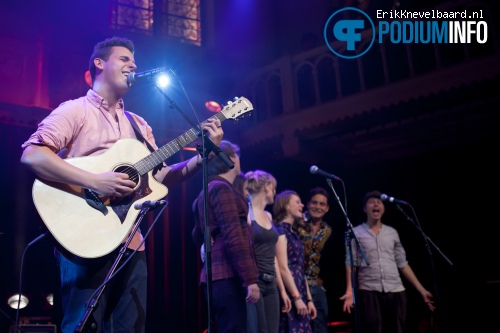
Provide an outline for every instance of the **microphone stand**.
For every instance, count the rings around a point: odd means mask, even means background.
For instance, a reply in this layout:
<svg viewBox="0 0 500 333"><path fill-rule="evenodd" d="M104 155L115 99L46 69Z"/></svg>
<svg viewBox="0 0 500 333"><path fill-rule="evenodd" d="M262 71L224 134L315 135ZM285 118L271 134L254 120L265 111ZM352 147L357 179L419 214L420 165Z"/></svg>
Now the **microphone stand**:
<svg viewBox="0 0 500 333"><path fill-rule="evenodd" d="M351 267L351 272L350 276L351 282L354 310L355 326L356 332L361 332L360 327L360 322L359 311L357 308L357 278L356 280L354 261L352 247L352 238L356 241L359 251L361 254L363 259L369 267L370 264L360 243L353 229L353 225L352 225L344 208L332 184L331 178L327 178L327 182L333 193L343 213L346 220L348 231L345 232L345 241L347 246L349 250L350 263Z"/></svg>
<svg viewBox="0 0 500 333"><path fill-rule="evenodd" d="M212 290L212 262L211 258L212 248L211 237L208 219L208 157L210 150L204 145L197 145L197 149L202 157L202 165L203 181L202 179L203 197L204 233L205 257L206 286L208 327L208 333L212 333L214 330L214 318L212 312L213 301ZM203 143L210 140L206 139Z"/></svg>
<svg viewBox="0 0 500 333"><path fill-rule="evenodd" d="M197 144L197 149L202 159L202 169L203 179L202 183L203 193L203 202L204 226L205 264L207 291L208 333L214 332L214 320L212 312L212 267L211 254L212 250L211 237L208 219L208 155L213 151L230 169L234 169L234 165L230 160L222 151L219 147L212 142L209 138L205 136L199 125L193 122L163 90L161 90L159 86L155 84L155 86L168 101L170 109L176 109L193 128L198 128L197 136L202 138L202 144Z"/></svg>
<svg viewBox="0 0 500 333"><path fill-rule="evenodd" d="M88 301L86 309L84 314L80 322L75 329L74 333L89 332L97 332L97 324L93 319L88 328L87 323L94 310L98 305L98 301L102 295L104 290L107 285L108 281L112 276L115 271L134 235L138 229L141 222L146 214L150 209L149 207L145 207L141 209L138 217L134 223L128 236L126 241L120 250L117 257L111 267L107 275L104 280L104 284L98 289L97 294Z"/></svg>
<svg viewBox="0 0 500 333"><path fill-rule="evenodd" d="M212 293L212 263L211 256L212 250L211 235L209 226L208 207L208 156L212 150L227 164L230 169L234 168L234 165L220 149L220 147L216 146L205 134L200 131L203 141L202 145L198 144L197 149L202 157L203 186L203 198L204 232L205 258L205 266L207 289L208 319L208 333L214 332L214 320L212 312L212 302L213 298Z"/></svg>
<svg viewBox="0 0 500 333"><path fill-rule="evenodd" d="M433 284L434 290L436 297L437 303L439 306L443 306L441 300L437 283L437 276L435 268L433 254L431 249L430 244L436 249L450 266L454 264L444 255L444 254L439 248L424 232L421 228L420 224L412 219L402 208L400 204L396 204L397 209L402 212L405 217L421 234L424 240L426 249L429 256L429 260L430 262L433 279ZM444 311L440 310L444 331L445 332L447 331L445 322ZM413 211L413 206L409 205L412 209Z"/></svg>
<svg viewBox="0 0 500 333"><path fill-rule="evenodd" d="M208 151L207 156L212 151L221 159L222 159L229 168L234 168L233 164L228 157L224 154L220 148L216 145L207 137L202 132L200 126L194 122L185 114L183 110L179 108L177 104L166 94L161 89L158 85L154 85L160 92L169 102L169 108L177 110L193 128L198 128L197 136L202 138L204 146ZM203 154L199 154L203 157Z"/></svg>

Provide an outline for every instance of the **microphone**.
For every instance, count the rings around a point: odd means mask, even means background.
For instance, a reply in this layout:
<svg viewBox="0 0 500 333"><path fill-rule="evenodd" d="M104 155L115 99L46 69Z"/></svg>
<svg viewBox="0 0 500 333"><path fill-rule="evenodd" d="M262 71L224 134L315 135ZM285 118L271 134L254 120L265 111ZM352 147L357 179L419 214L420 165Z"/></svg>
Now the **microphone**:
<svg viewBox="0 0 500 333"><path fill-rule="evenodd" d="M398 204L408 205L410 204L405 201L401 200L399 200L393 197L389 197L389 196L385 194L381 194L380 197L381 200L385 202L388 202Z"/></svg>
<svg viewBox="0 0 500 333"><path fill-rule="evenodd" d="M333 179L341 181L341 178L333 174L328 173L318 168L318 167L314 165L310 167L310 171L312 174L316 174L324 176L324 177Z"/></svg>
<svg viewBox="0 0 500 333"><path fill-rule="evenodd" d="M167 203L167 201L163 200L152 201L148 200L141 203L137 203L133 206L136 210L140 210L144 208L147 208L152 209L157 207L166 205Z"/></svg>
<svg viewBox="0 0 500 333"><path fill-rule="evenodd" d="M30 242L27 246L28 247L35 243L44 237L48 234L48 231L47 231L43 233Z"/></svg>
<svg viewBox="0 0 500 333"><path fill-rule="evenodd" d="M129 87L134 83L139 81L148 80L156 76L161 73L167 72L170 69L166 67L159 67L161 68L157 68L137 73L136 72L132 72L128 75L127 79L127 83Z"/></svg>

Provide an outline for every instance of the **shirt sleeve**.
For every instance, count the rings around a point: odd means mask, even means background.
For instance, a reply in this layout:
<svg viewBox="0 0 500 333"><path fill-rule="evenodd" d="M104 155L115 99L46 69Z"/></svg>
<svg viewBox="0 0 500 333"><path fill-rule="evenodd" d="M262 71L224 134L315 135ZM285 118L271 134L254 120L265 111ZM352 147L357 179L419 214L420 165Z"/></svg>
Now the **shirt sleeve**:
<svg viewBox="0 0 500 333"><path fill-rule="evenodd" d="M285 235L285 232L281 223L277 223L276 226L277 231L279 236Z"/></svg>
<svg viewBox="0 0 500 333"><path fill-rule="evenodd" d="M257 282L258 275L249 235L248 225L246 220L247 212L239 210L246 208L246 205L237 205L235 193L230 185L224 182L215 181L211 183L209 194L209 203L212 207L215 216L219 226L221 234L224 240L226 255L237 273L242 280L244 287Z"/></svg>
<svg viewBox="0 0 500 333"><path fill-rule="evenodd" d="M40 122L37 129L22 146L23 150L26 146L33 144L47 146L57 153L69 145L79 132L86 116L86 114L81 112L82 108L75 105L82 102L78 100L72 100L64 103L55 109L44 119Z"/></svg>
<svg viewBox="0 0 500 333"><path fill-rule="evenodd" d="M350 240L351 245L353 261L353 266L358 266L357 257L358 248L356 240L352 236ZM351 256L350 249L347 238L345 240L345 266L351 266ZM361 232L355 228L353 230L359 238L359 237L358 233Z"/></svg>
<svg viewBox="0 0 500 333"><path fill-rule="evenodd" d="M401 242L398 234L396 230L394 230L394 257L398 268L404 268L408 263L407 259L406 258L406 253L404 248Z"/></svg>

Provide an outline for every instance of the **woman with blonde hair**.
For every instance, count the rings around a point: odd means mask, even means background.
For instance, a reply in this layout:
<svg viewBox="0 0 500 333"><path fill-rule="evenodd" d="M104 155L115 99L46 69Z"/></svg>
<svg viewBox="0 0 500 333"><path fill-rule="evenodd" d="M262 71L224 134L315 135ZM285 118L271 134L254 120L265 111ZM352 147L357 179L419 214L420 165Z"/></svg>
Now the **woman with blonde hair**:
<svg viewBox="0 0 500 333"><path fill-rule="evenodd" d="M257 324L259 333L277 333L279 328L280 310L280 297L279 292L284 297L283 302L285 312L289 310L291 306L290 300L287 295L283 284L281 278L276 259L276 248L279 235L277 230L273 223L271 214L265 210L266 206L273 204L277 185L276 179L269 173L261 170L246 172L247 187L249 203L248 223L250 228L255 259L259 274L258 286L259 286L261 297L255 305L256 319L247 318L250 325Z"/></svg>

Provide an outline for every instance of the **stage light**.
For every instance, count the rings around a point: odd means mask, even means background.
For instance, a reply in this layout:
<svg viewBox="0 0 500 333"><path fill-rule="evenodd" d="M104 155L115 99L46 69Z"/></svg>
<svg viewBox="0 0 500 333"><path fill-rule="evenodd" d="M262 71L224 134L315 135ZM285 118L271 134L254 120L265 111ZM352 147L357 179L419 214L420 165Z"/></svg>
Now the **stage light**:
<svg viewBox="0 0 500 333"><path fill-rule="evenodd" d="M23 295L15 294L9 298L7 302L10 307L14 309L17 309L19 303L19 309L25 308L29 303L29 301L27 297Z"/></svg>
<svg viewBox="0 0 500 333"><path fill-rule="evenodd" d="M170 83L170 76L166 74L163 73L157 76L156 81L157 85L161 88L164 88L168 86Z"/></svg>
<svg viewBox="0 0 500 333"><path fill-rule="evenodd" d="M48 294L46 297L46 299L49 305L53 306L53 302L54 296L53 294Z"/></svg>
<svg viewBox="0 0 500 333"><path fill-rule="evenodd" d="M87 70L84 75L84 79L87 84L91 89L92 87L92 82L91 75L89 70Z"/></svg>
<svg viewBox="0 0 500 333"><path fill-rule="evenodd" d="M220 104L214 101L207 101L205 104L206 107L209 111L214 112L220 112L221 110L222 109Z"/></svg>

